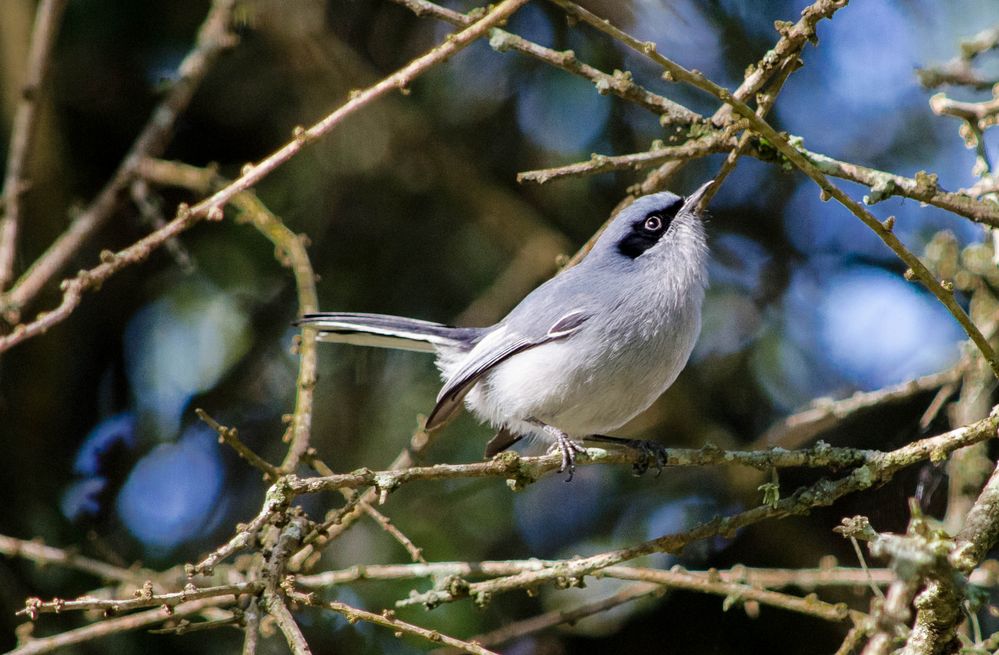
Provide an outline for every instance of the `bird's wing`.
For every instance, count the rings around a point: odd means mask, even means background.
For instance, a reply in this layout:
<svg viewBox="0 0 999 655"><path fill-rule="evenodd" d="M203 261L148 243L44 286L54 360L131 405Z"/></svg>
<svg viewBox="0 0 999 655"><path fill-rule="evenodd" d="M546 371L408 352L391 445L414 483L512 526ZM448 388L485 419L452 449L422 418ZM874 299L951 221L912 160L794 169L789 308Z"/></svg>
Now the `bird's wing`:
<svg viewBox="0 0 999 655"><path fill-rule="evenodd" d="M439 393L436 404L426 421L426 429L431 430L443 425L460 407L465 396L484 374L502 362L523 351L553 341L566 338L576 332L590 316L584 310L574 310L562 316L551 325L544 334L536 337L527 337L506 331L496 336L497 343L492 343L488 336L475 348L469 354L466 360L449 378Z"/></svg>

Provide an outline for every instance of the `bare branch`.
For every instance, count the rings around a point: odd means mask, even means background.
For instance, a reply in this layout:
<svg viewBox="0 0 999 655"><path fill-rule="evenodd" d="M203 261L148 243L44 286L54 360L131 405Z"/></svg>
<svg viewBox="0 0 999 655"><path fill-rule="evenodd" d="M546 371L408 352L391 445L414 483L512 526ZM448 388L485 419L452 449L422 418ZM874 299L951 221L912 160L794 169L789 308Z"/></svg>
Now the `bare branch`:
<svg viewBox="0 0 999 655"><path fill-rule="evenodd" d="M225 443L231 447L244 459L253 466L264 473L266 479L272 482L276 481L280 476L278 469L255 453L239 439L237 429L222 425L216 421L201 408L196 408L195 412L198 417L218 434L220 443Z"/></svg>
<svg viewBox="0 0 999 655"><path fill-rule="evenodd" d="M489 45L499 52L512 50L544 62L590 81L601 94L612 93L623 99L631 101L660 116L662 125L686 125L704 121L700 115L665 97L654 93L634 82L629 73L618 71L611 75L580 61L572 50L558 51L537 44L500 28L493 28L490 33ZM392 0L412 10L418 17L428 15L456 26L466 26L472 24L473 16L459 13L426 0Z"/></svg>
<svg viewBox="0 0 999 655"><path fill-rule="evenodd" d="M25 607L16 613L22 616L28 616L34 620L40 613L59 613L77 610L103 610L108 616L137 609L159 606L173 607L189 601L231 595L237 598L241 595L259 593L263 588L263 583L249 582L207 587L197 587L192 584L187 585L182 591L156 594L151 581L147 581L142 588L136 591L134 598L124 599L102 599L85 596L74 599L54 599L50 601L42 601L36 598L30 598L25 602Z"/></svg>
<svg viewBox="0 0 999 655"><path fill-rule="evenodd" d="M131 583L147 579L156 574L152 571L145 569L127 569L80 555L69 550L45 545L37 541L31 541L0 535L0 553L8 557L19 557L35 562L40 566L55 565L79 571L96 577L102 580Z"/></svg>
<svg viewBox="0 0 999 655"><path fill-rule="evenodd" d="M500 477L512 480L519 486L528 484L558 469L561 462L559 454L531 457L524 457L508 450L488 461L463 464L441 464L375 471L362 469L347 473L305 478L287 477L289 488L295 495L340 489L352 489L373 486L384 492L391 492L403 484L416 481L492 477ZM878 461L884 454L879 451L832 447L821 443L811 449L787 450L780 448L758 451L726 451L710 445L697 449L663 448L663 466L745 465L761 470L790 467L820 467L841 468ZM641 455L632 451L612 451L589 447L580 457L577 466L612 463L633 465Z"/></svg>
<svg viewBox="0 0 999 655"><path fill-rule="evenodd" d="M295 279L300 315L318 311L318 299L316 287L316 276L307 252L305 238L294 233L251 192L244 192L233 197L231 202L240 211L240 215L274 244L276 257L281 264L290 268ZM300 336L295 345L299 358L296 404L285 439L291 443L280 468L267 464L272 470L266 471L273 482L282 472L293 472L308 447L313 405L313 392L317 375L316 364L315 335L309 330ZM139 163L138 172L141 177L157 184L180 187L202 195L207 194L230 183L210 168L200 168L179 163L146 158Z"/></svg>
<svg viewBox="0 0 999 655"><path fill-rule="evenodd" d="M27 165L35 134L39 105L38 100L49 66L50 58L56 41L67 0L42 0L37 8L27 61L27 68L21 90L21 98L14 117L3 185L3 215L0 219L0 291L6 289L13 276L22 211L21 201L30 184L27 178Z"/></svg>
<svg viewBox="0 0 999 655"><path fill-rule="evenodd" d="M381 615L356 608L341 602L335 601L324 602L317 599L311 594L294 593L289 596L296 601L303 604L327 608L341 614L351 623L359 621L364 621L393 630L399 638L404 634L416 636L434 643L442 644L455 648L461 652L471 653L475 655L498 655L492 651L486 649L474 642L468 642L448 636L435 630L430 630L398 619L392 610L385 610Z"/></svg>
<svg viewBox="0 0 999 655"><path fill-rule="evenodd" d="M442 562L353 566L349 568L295 577L296 585L311 589L320 589L362 580L407 580L434 577L458 576L464 578L507 576L557 566L560 560L529 559L473 562ZM727 570L688 571L676 566L670 571L702 579L743 584L759 588L772 589L794 587L804 590L832 587L866 587L871 581L880 586L888 585L896 578L889 569L868 569L839 567L790 569L758 568L739 565ZM598 572L597 576L625 579L642 579L645 574L657 575L662 569L621 566L612 566Z"/></svg>
<svg viewBox="0 0 999 655"><path fill-rule="evenodd" d="M190 208L183 207L176 218L164 228L118 253L108 253L104 263L63 282L63 300L53 312L41 314L29 324L16 326L10 334L0 338L0 353L25 340L42 333L67 318L78 305L84 292L95 288L124 266L144 260L150 252L203 218L221 218L223 207L239 193L248 189L295 156L308 144L328 133L348 116L393 90L406 88L418 77L485 34L490 28L504 21L529 0L504 0L470 27L448 37L445 42L369 88L351 94L350 99L326 117L308 129L296 128L293 140L258 163L245 168L242 176L213 195ZM95 210L83 214L11 291L6 299L0 297L0 310L6 302L9 308L17 309L29 298L33 296L75 250L78 243L95 229L94 219L105 215ZM136 167L144 156L153 152L150 147L135 148L118 173L128 176L121 184L122 190L130 180ZM119 190L115 181L122 176L116 175L105 191L111 195L103 205L104 192L91 208L112 206ZM222 7L233 0L217 0ZM85 221L81 220L83 216L91 216Z"/></svg>
<svg viewBox="0 0 999 655"><path fill-rule="evenodd" d="M225 595L187 602L173 607L153 609L125 616L101 621L84 627L71 630L48 637L32 639L10 651L8 655L36 655L50 652L63 647L92 641L115 634L151 626L199 613L210 608L230 604L235 601Z"/></svg>
<svg viewBox="0 0 999 655"><path fill-rule="evenodd" d="M495 593L534 586L547 581L559 580L566 584L604 568L655 552L676 552L689 543L721 534L732 534L737 529L771 518L779 518L806 513L816 506L830 504L842 496L874 486L891 478L898 471L914 463L930 458L938 460L957 449L995 436L999 420L999 415L994 414L985 420L936 436L914 442L893 451L881 454L843 478L833 481L822 480L810 487L797 490L792 496L724 518L716 518L685 532L667 535L629 547L564 562L549 568L471 584L459 596L447 590L434 590L400 601L400 605L424 604L431 606L465 597L475 598L483 602Z"/></svg>
<svg viewBox="0 0 999 655"><path fill-rule="evenodd" d="M110 180L87 209L74 218L70 226L22 276L8 293L0 296L0 311L16 320L22 310L54 276L64 269L79 250L111 216L118 205L119 199L134 178L136 165L145 156L160 156L165 149L180 114L186 109L200 84L221 53L236 43L229 29L235 0L214 0L211 10L199 30L194 47L183 60L178 70L178 78L172 85L168 94L157 108ZM65 289L64 304L66 296L83 291Z"/></svg>

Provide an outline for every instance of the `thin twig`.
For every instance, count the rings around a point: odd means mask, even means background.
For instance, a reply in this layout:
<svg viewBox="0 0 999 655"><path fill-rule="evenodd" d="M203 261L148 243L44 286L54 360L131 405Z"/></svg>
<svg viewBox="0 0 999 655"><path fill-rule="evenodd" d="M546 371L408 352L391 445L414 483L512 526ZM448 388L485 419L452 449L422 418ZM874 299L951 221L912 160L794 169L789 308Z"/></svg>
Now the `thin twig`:
<svg viewBox="0 0 999 655"><path fill-rule="evenodd" d="M2 205L3 215L0 219L0 291L4 291L13 277L20 225L22 220L22 199L30 184L27 178L27 168L38 121L39 99L61 23L67 0L41 0L36 11L27 60L27 67L16 112L14 117L2 190L3 201Z"/></svg>
<svg viewBox="0 0 999 655"><path fill-rule="evenodd" d="M904 197L935 206L986 225L999 227L999 204L986 200L979 200L974 197L975 190L951 192L940 189L935 174L920 172L913 178L839 160L805 149L798 138L791 136L788 142L822 173L868 186L872 191L864 196L865 204L872 205L892 197ZM725 131L720 130L677 146L656 146L647 151L621 155L594 154L586 161L550 168L522 172L518 174L518 181L544 183L566 177L574 177L620 170L638 170L659 165L665 162L686 162L720 152L730 152L739 147L737 141L727 137ZM758 136L743 136L746 146L744 154L765 161L773 161L774 151L760 147Z"/></svg>
<svg viewBox="0 0 999 655"><path fill-rule="evenodd" d="M493 28L490 33L489 45L498 52L512 50L544 62L590 81L601 95L610 93L639 105L660 116L662 125L687 125L704 121L700 115L665 97L654 93L634 82L630 74L617 71L612 76L579 60L572 50L556 51L499 28ZM428 15L456 26L468 26L474 21L473 15L463 14L443 7L427 0L392 0L408 8L418 16Z"/></svg>
<svg viewBox="0 0 999 655"><path fill-rule="evenodd" d="M111 178L87 209L76 216L67 230L54 241L40 258L36 260L7 293L0 296L0 311L15 321L23 309L53 277L63 270L80 249L112 215L118 205L119 199L134 178L136 166L141 158L148 156L159 156L165 150L179 115L187 108L197 89L222 52L235 44L235 38L229 28L236 0L214 0L211 10L199 29L195 45L180 64L177 77L165 98L153 112L148 122Z"/></svg>
<svg viewBox="0 0 999 655"><path fill-rule="evenodd" d="M161 606L173 607L189 601L231 595L235 597L246 594L257 594L263 589L263 584L256 582L239 583L207 587L196 587L190 584L181 591L156 594L152 592L152 582L147 582L142 589L136 591L135 597L126 599L102 599L85 596L74 599L54 599L50 601L42 601L37 598L30 598L26 600L24 608L18 611L16 615L27 616L34 620L40 613L59 613L77 610L101 610L110 615L148 607Z"/></svg>
<svg viewBox="0 0 999 655"><path fill-rule="evenodd" d="M843 478L834 481L822 480L774 503L764 505L724 518L717 518L682 533L665 535L633 546L561 563L553 567L470 584L460 596L446 590L434 590L400 601L401 605L424 604L431 606L468 596L480 599L488 598L491 594L538 585L547 581L560 580L566 583L583 578L595 571L655 552L677 552L689 543L719 535L734 534L737 529L771 518L780 518L809 512L817 505L827 505L848 494L874 486L891 478L901 469L929 458L940 460L956 449L996 436L999 415L994 415L982 421L939 435L914 442L893 451L881 454Z"/></svg>
<svg viewBox="0 0 999 655"><path fill-rule="evenodd" d="M819 600L813 593L804 598L784 593L743 584L713 579L709 576L699 576L676 570L667 571L650 569L630 574L618 569L611 577L621 579L654 583L670 588L680 589L734 598L743 601L749 600L790 611L808 615L828 621L838 622L850 618L851 613L844 603L832 604Z"/></svg>
<svg viewBox="0 0 999 655"><path fill-rule="evenodd" d="M146 180L140 177L133 180L129 187L131 201L135 206L141 218L151 231L159 230L165 226L167 221L163 212L162 199L153 195ZM189 274L195 272L196 264L191 255L177 238L169 240L163 245L182 273Z"/></svg>
<svg viewBox="0 0 999 655"><path fill-rule="evenodd" d="M680 145L668 146L656 142L649 151L624 155L610 155L592 154L589 160L551 168L524 171L517 174L517 181L521 183L528 182L543 184L556 179L623 170L638 170L658 165L667 161L681 160L688 161L704 157L711 154L732 151L733 144L721 131L699 139L693 139Z"/></svg>
<svg viewBox="0 0 999 655"><path fill-rule="evenodd" d="M292 593L289 597L302 604L328 608L344 616L349 623L364 621L393 630L397 637L407 634L422 638L431 642L450 646L460 651L477 655L498 655L474 642L464 641L444 634L438 631L425 628L398 619L391 610L386 610L382 613L378 614L359 609L338 601L321 601L310 594Z"/></svg>
<svg viewBox="0 0 999 655"><path fill-rule="evenodd" d="M307 252L304 238L293 232L251 192L244 192L233 197L231 203L239 210L241 219L247 221L273 243L278 261L292 270L295 281L300 315L318 311L318 296L316 288L316 276ZM272 482L281 473L294 471L308 446L310 435L317 360L315 345L315 333L306 330L295 343L299 359L296 402L285 441L291 442L288 451L280 467L273 467ZM146 158L139 163L138 172L143 179L159 184L180 187L202 195L210 193L230 183L210 168L200 168L180 163Z"/></svg>
<svg viewBox="0 0 999 655"><path fill-rule="evenodd" d="M220 443L225 443L234 449L243 459L262 472L269 481L274 482L281 476L278 469L258 455L238 438L238 430L233 427L227 427L219 423L209 415L202 408L195 408L195 413L198 417L218 434Z"/></svg>
<svg viewBox="0 0 999 655"><path fill-rule="evenodd" d="M418 77L485 34L490 28L504 21L529 0L504 0L479 20L464 30L448 37L443 43L367 89L351 93L349 100L309 129L296 128L294 139L255 165L245 167L242 176L210 197L189 208L182 206L178 216L165 227L118 253L106 252L105 262L62 283L63 297L59 306L50 312L41 314L29 323L15 326L11 333L0 338L0 353L25 340L42 333L66 319L78 306L84 292L97 288L121 268L145 259L156 248L203 218L222 218L222 208L238 194L250 188L296 155L308 144L327 134L347 117L393 90L405 89ZM11 291L7 299L0 298L0 310L5 304L16 310L36 292L75 250L83 235L89 235L92 230L91 219L78 229L76 220L71 227ZM127 183L132 178L133 169L151 150L133 148L134 164L132 155L127 160ZM115 189L107 203L112 203L118 194ZM95 217L104 215L96 212L84 212ZM102 194L93 207L101 203Z"/></svg>
<svg viewBox="0 0 999 655"><path fill-rule="evenodd" d="M470 562L440 562L401 564L367 564L309 575L296 576L296 584L309 589L320 589L365 580L410 580L432 577L441 578L449 576L469 578L505 576L557 566L560 560L529 559ZM825 587L863 587L872 582L879 586L889 585L896 577L890 569L868 569L836 567L825 568L783 569L748 567L739 565L727 570L688 571L674 567L672 571L709 580L744 584L759 588L773 589L795 587L806 591ZM599 572L600 576L627 579L641 579L647 571L654 574L662 570L641 567L611 566ZM981 580L984 586L991 586Z"/></svg>
<svg viewBox="0 0 999 655"><path fill-rule="evenodd" d="M189 602L168 608L158 608L125 616L105 620L47 637L29 640L8 653L8 655L37 655L50 652L71 645L91 642L101 638L127 631L135 630L199 613L210 608L234 603L233 598L219 596Z"/></svg>
<svg viewBox="0 0 999 655"><path fill-rule="evenodd" d="M569 0L552 0L570 15L587 23L654 61L665 69L665 76L705 91L727 105L751 124L752 129L768 140L776 149L817 184L823 192L823 197L832 197L854 214L878 236L909 268L908 276L919 280L951 313L988 362L995 376L999 378L999 360L992 346L954 298L952 284L946 281L947 289L914 254L910 252L892 230L892 224L883 224L862 206L829 181L824 174L750 107L734 96L732 92L716 84L697 71L690 71L657 52L654 42L642 42Z"/></svg>
<svg viewBox="0 0 999 655"><path fill-rule="evenodd" d="M415 545L410 538L405 535L398 527L393 524L389 518L372 506L368 505L364 510L382 529L396 540L406 551L413 562L427 563L423 555L423 549Z"/></svg>
<svg viewBox="0 0 999 655"><path fill-rule="evenodd" d="M118 567L96 559L86 557L67 549L52 547L33 540L26 540L0 535L0 554L10 557L18 557L32 561L41 566L55 565L82 572L96 577L102 580L126 583L136 583L154 576L156 572L146 569L137 569Z"/></svg>

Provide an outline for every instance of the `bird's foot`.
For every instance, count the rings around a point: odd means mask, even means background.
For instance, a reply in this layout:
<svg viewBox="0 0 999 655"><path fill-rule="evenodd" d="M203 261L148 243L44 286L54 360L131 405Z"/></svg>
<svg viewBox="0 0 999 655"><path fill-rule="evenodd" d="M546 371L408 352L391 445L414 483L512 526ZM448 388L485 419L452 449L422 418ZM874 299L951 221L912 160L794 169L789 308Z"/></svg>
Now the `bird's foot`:
<svg viewBox="0 0 999 655"><path fill-rule="evenodd" d="M637 456L633 466L634 475L641 475L654 466L656 478L660 475L664 467L669 463L669 449L657 442L639 439L629 439L604 435L589 435L586 440L602 443L606 443L628 448L637 451Z"/></svg>
<svg viewBox="0 0 999 655"><path fill-rule="evenodd" d="M574 477L576 453L585 453L585 448L571 439L565 432L535 419L529 421L541 428L545 433L554 438L555 442L552 447L552 451L558 450L561 454L561 465L558 471L560 473L568 471L568 476L565 481L570 482Z"/></svg>

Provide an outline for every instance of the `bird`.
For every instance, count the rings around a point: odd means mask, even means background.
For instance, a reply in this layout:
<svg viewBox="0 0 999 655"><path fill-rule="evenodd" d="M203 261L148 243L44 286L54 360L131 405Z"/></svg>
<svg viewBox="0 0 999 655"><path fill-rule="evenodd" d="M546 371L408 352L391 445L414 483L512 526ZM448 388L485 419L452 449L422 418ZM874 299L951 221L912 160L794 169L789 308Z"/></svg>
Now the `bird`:
<svg viewBox="0 0 999 655"><path fill-rule="evenodd" d="M490 327L457 327L423 320L380 314L335 312L309 313L295 323L303 329L314 330L319 341L434 353L444 383L424 424L427 431L439 429L464 406L482 421L499 430L485 448L485 457L491 457L526 437L538 438L562 455L560 470L572 480L577 453L585 452L579 441L596 441L633 447L641 451L644 471L651 453L662 470L664 448L655 443L606 435L648 408L672 384L688 361L701 329L701 311L708 280L708 249L700 202L713 180L685 197L666 191L641 196L614 216L583 259L534 289L501 320Z"/></svg>

